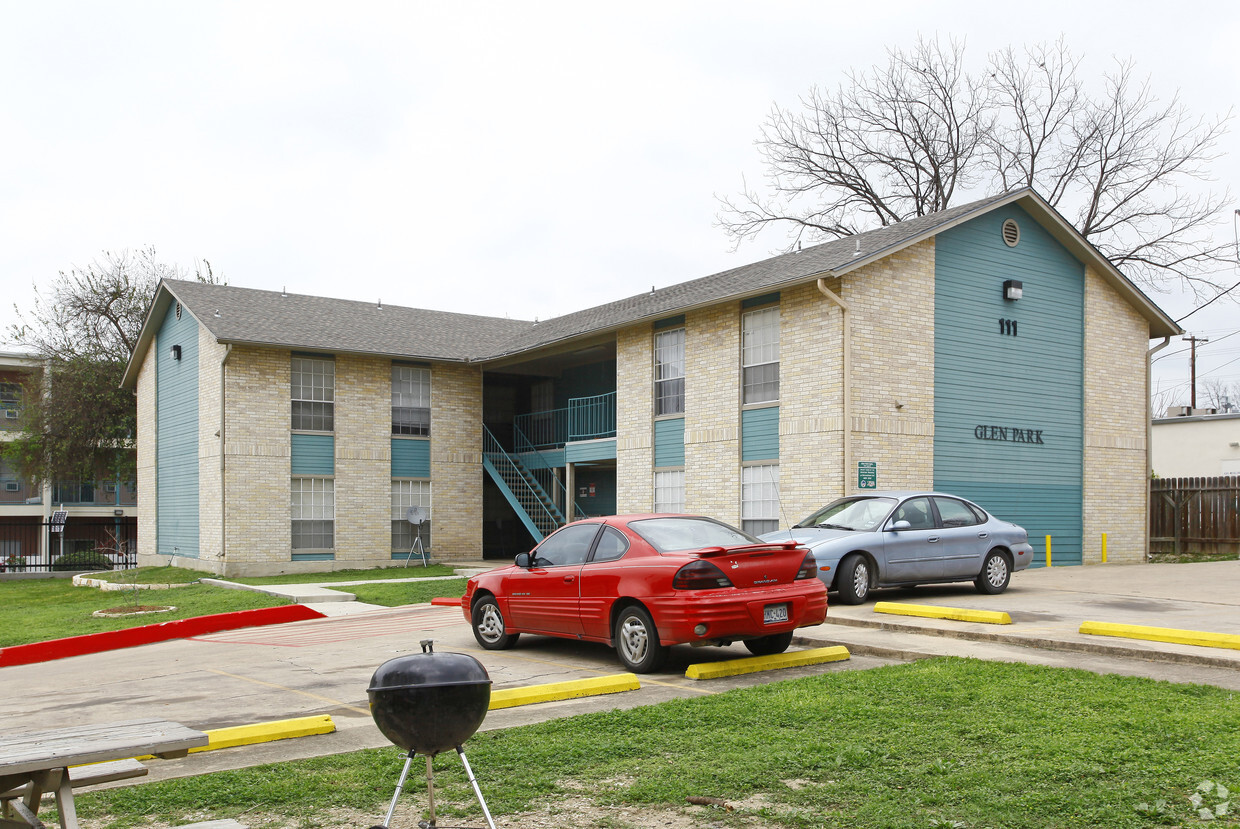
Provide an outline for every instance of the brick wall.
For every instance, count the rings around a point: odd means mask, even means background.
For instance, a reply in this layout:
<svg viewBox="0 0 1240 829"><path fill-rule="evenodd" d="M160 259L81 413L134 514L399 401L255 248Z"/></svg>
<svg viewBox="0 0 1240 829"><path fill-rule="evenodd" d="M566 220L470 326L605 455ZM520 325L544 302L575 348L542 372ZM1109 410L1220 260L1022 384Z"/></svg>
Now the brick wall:
<svg viewBox="0 0 1240 829"><path fill-rule="evenodd" d="M704 514L740 526L740 302L729 302L686 314L685 465L685 508L687 512ZM647 361L646 377L650 379L652 375Z"/></svg>
<svg viewBox="0 0 1240 829"><path fill-rule="evenodd" d="M351 355L338 355L335 360L335 480L335 569L366 567L390 564L391 532L391 361Z"/></svg>
<svg viewBox="0 0 1240 829"><path fill-rule="evenodd" d="M153 347L147 353L140 368L135 390L137 407L136 462L138 545L138 564L146 566L164 562L155 555L157 551L156 474L155 389L155 372L156 354Z"/></svg>
<svg viewBox="0 0 1240 829"><path fill-rule="evenodd" d="M1083 563L1099 563L1101 556L1101 534L1107 533L1108 562L1127 563L1144 562L1148 545L1148 477L1146 435L1148 391L1146 385L1146 364L1149 333L1149 324L1090 267L1086 269L1085 302L1085 369L1084 373L1085 425L1083 531Z"/></svg>
<svg viewBox="0 0 1240 829"><path fill-rule="evenodd" d="M432 550L436 560L482 560L482 505L483 501L482 440L482 372L474 366L437 365L432 368L431 455L432 503L431 514Z"/></svg>
<svg viewBox="0 0 1240 829"><path fill-rule="evenodd" d="M653 331L649 324L623 330L617 334L617 442L617 514L649 512L653 507L653 441L652 424L653 402Z"/></svg>

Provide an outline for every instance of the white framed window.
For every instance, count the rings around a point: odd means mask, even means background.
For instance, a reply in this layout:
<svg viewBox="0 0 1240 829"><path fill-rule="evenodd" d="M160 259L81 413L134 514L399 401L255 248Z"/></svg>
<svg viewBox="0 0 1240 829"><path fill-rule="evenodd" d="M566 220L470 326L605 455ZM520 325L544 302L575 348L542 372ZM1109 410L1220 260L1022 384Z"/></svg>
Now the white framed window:
<svg viewBox="0 0 1240 829"><path fill-rule="evenodd" d="M673 470L671 471L655 471L654 476L654 501L653 508L655 513L683 513L685 508L684 503L684 470Z"/></svg>
<svg viewBox="0 0 1240 829"><path fill-rule="evenodd" d="M655 416L684 413L685 375L685 329L681 327L656 333L654 343L654 380Z"/></svg>
<svg viewBox="0 0 1240 829"><path fill-rule="evenodd" d="M753 535L758 535L779 530L779 464L742 466L741 513L741 529Z"/></svg>
<svg viewBox="0 0 1240 829"><path fill-rule="evenodd" d="M413 549L414 533L414 526L407 521L407 512L410 507L417 506L422 507L429 514L431 507L431 482L414 480L392 480L391 485L391 535L392 551L408 553ZM429 551L431 542L431 525L429 520L422 523L417 529L422 541L423 549Z"/></svg>
<svg viewBox="0 0 1240 829"><path fill-rule="evenodd" d="M334 549L334 480L326 478L292 478L291 486L292 550L312 549Z"/></svg>
<svg viewBox="0 0 1240 829"><path fill-rule="evenodd" d="M775 306L742 313L742 402L746 404L776 402L779 398L780 316L779 308Z"/></svg>
<svg viewBox="0 0 1240 829"><path fill-rule="evenodd" d="M392 365L391 405L392 409L392 435L424 436L430 435L431 369L408 366Z"/></svg>
<svg viewBox="0 0 1240 829"><path fill-rule="evenodd" d="M291 362L291 377L290 387L292 403L292 430L334 432L334 361L330 359L293 356Z"/></svg>

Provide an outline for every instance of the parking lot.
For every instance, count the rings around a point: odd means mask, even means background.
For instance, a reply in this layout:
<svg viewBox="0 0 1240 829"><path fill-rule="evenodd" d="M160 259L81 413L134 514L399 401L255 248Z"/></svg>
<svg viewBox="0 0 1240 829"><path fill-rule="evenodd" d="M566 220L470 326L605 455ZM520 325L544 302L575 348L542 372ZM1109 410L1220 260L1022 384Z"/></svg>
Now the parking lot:
<svg viewBox="0 0 1240 829"><path fill-rule="evenodd" d="M497 690L619 674L624 671L613 651L601 645L528 635L508 651L482 651L457 608L417 605L303 622L247 629L3 669L6 694L0 700L0 716L13 731L157 716L205 730L323 714L333 717L336 733L204 753L152 764L150 780L389 744L370 720L366 689L375 667L393 657L421 651L420 641L432 638L436 650L469 653L483 662ZM1007 593L982 597L967 584L876 592L872 601L860 606L832 606L827 624L799 631L793 649L843 644L853 653L849 660L700 681L684 677L689 664L749 657L740 643L726 648L675 647L663 672L640 676L640 690L495 710L488 715L483 730L603 709L624 708L823 672L863 669L937 654L1030 662L1240 688L1240 651L1086 636L1077 631L1086 619L1240 634L1240 561L1209 564L1066 568L1018 573ZM1014 624L1003 626L876 614L874 600L1010 611Z"/></svg>

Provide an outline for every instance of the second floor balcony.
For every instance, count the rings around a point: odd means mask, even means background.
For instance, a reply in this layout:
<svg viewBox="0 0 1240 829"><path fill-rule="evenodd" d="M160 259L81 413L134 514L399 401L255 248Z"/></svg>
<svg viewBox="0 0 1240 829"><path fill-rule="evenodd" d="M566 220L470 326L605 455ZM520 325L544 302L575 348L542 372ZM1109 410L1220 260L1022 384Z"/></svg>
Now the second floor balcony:
<svg viewBox="0 0 1240 829"><path fill-rule="evenodd" d="M614 437L616 433L616 392L611 392L600 395L570 399L566 407L529 413L516 416L513 421L517 434L525 437L530 445L517 447L518 451L531 449L542 450L562 447L569 443Z"/></svg>

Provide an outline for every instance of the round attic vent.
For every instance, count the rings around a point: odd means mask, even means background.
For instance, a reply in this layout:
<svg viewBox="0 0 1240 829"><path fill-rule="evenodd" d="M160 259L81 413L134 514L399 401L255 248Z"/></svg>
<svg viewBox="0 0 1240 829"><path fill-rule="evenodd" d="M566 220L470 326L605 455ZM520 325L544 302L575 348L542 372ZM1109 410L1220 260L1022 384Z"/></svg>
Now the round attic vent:
<svg viewBox="0 0 1240 829"><path fill-rule="evenodd" d="M1015 220L1009 218L1004 221L1002 227L1002 234L1005 244L1010 247L1014 247L1019 243L1020 235L1020 230L1019 226Z"/></svg>
<svg viewBox="0 0 1240 829"><path fill-rule="evenodd" d="M182 305L178 302L175 307L175 316L177 320L180 320L182 316Z"/></svg>

